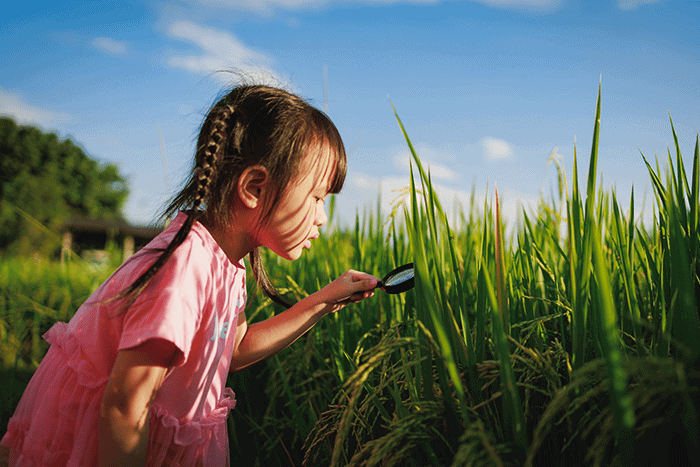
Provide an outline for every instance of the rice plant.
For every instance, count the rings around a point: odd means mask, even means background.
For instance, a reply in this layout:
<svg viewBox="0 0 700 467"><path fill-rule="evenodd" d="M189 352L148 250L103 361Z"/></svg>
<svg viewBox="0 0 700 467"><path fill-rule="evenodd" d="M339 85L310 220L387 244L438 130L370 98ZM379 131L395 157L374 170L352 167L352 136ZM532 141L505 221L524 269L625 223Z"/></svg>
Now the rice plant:
<svg viewBox="0 0 700 467"><path fill-rule="evenodd" d="M580 192L575 149L571 192L563 169L559 166L560 199L542 203L535 219L523 212L523 224L516 227L515 241L505 241L497 191L491 205L487 201L477 226L470 211L470 224L461 232L454 232L398 115L396 117L412 155L411 196L404 223L416 272L416 284L404 322L383 332L395 335L357 353L358 371L347 380L307 440L306 465L315 465L323 454L317 449L325 441L333 454L319 462L324 465L560 465L639 465L661 458L663 462L692 462L698 458L698 346L700 342L697 301L698 189L698 151L696 142L691 182L688 181L673 127L676 157L669 156L666 184L657 163L655 170L648 164L655 190L658 218L652 227L636 224L633 200L626 218L614 193L605 192L597 183L598 140L600 131L601 93L599 88L585 193ZM650 427L671 426L674 416L663 420L661 407L680 397L673 410L683 415L681 432L651 455L644 440L649 439ZM563 236L555 229L564 219L568 230ZM681 453L674 457L672 446L681 445Z"/></svg>

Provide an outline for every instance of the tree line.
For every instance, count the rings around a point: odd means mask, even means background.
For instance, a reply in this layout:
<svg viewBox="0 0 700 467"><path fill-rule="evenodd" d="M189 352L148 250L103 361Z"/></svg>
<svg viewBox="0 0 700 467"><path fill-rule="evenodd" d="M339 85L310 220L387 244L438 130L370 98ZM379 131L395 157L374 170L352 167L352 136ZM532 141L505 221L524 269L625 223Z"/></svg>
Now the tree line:
<svg viewBox="0 0 700 467"><path fill-rule="evenodd" d="M62 224L71 217L76 216L104 219L122 219L122 210L129 192L126 178L120 174L117 166L113 164L103 164L85 154L83 150L70 139L61 139L53 132L45 132L33 126L18 125L12 118L0 117L0 253L24 255L38 252L48 255L55 251L60 242L58 233Z"/></svg>

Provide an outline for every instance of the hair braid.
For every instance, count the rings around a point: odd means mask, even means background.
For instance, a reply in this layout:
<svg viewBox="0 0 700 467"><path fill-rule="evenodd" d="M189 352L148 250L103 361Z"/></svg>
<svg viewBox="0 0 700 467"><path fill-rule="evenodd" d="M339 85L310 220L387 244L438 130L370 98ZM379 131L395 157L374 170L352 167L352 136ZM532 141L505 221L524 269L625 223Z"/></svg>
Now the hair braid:
<svg viewBox="0 0 700 467"><path fill-rule="evenodd" d="M211 131L203 149L203 155L200 166L196 168L195 176L196 182L196 191L192 206L192 210L197 213L199 209L207 200L209 194L212 181L216 175L216 169L218 161L223 157L222 150L224 148L227 134L228 121L233 113L234 108L230 105L225 105L219 108L219 112L214 116L211 126Z"/></svg>
<svg viewBox="0 0 700 467"><path fill-rule="evenodd" d="M131 285L114 296L111 300L118 300L126 298L126 302L121 306L121 313L129 308L155 275L164 265L176 249L184 242L194 223L201 214L200 208L207 203L210 193L210 187L217 174L217 163L220 161L225 144L228 121L234 110L231 105L225 105L210 113L211 125L211 130L204 146L198 149L197 166L194 171L193 178L195 190L191 205L191 209L187 214L187 218L174 237L165 249L159 250L160 254L154 263L145 270Z"/></svg>

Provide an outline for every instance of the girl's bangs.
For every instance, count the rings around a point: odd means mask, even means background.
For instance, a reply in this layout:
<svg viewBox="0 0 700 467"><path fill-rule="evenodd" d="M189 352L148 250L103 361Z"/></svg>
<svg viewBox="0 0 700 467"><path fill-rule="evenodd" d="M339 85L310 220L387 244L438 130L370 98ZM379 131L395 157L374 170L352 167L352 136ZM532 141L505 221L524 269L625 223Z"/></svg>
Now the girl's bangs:
<svg viewBox="0 0 700 467"><path fill-rule="evenodd" d="M338 194L343 187L347 171L347 157L342 139L336 127L324 113L318 111L319 117L317 123L318 140L323 141L319 146L319 150L323 151L325 149L331 153L330 162L325 171L332 170L333 174L332 180L329 184L329 193Z"/></svg>

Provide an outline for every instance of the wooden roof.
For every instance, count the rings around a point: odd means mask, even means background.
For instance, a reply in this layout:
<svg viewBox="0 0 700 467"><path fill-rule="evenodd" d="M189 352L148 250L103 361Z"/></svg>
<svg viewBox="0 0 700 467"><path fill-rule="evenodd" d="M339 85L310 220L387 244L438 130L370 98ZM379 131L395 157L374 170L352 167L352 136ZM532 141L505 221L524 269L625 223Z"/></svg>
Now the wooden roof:
<svg viewBox="0 0 700 467"><path fill-rule="evenodd" d="M106 220L108 219L96 219L85 217L73 217L64 223L61 230L65 232L116 232L123 235L144 238L153 238L164 230L162 226L139 226L133 225L122 219Z"/></svg>

